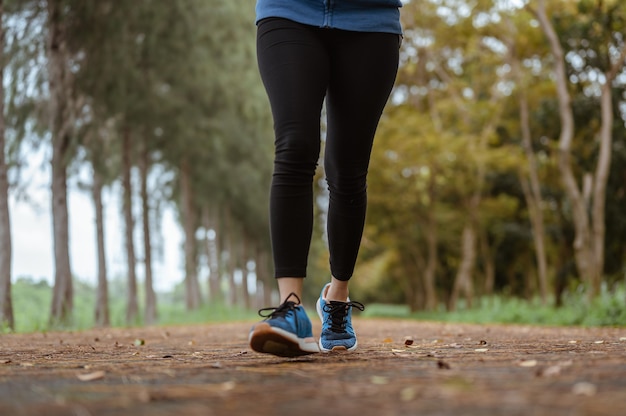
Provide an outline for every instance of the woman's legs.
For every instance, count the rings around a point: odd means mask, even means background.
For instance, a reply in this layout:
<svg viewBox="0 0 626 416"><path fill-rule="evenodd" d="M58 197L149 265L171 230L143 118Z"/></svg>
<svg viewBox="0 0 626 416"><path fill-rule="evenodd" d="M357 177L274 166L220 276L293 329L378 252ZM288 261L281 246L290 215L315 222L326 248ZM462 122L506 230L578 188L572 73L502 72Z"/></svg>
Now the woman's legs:
<svg viewBox="0 0 626 416"><path fill-rule="evenodd" d="M395 80L398 62L398 35L382 33L362 33L312 28L282 19L268 19L259 25L258 54L260 72L271 103L276 134L274 171L270 199L270 218L276 277L304 277L313 224L313 197L312 184L320 149L320 111L327 91L328 130L324 161L330 196L328 227L332 276L346 282L352 275L362 235L367 204L366 179L373 139L379 119Z"/></svg>
<svg viewBox="0 0 626 416"><path fill-rule="evenodd" d="M374 136L379 120L392 88L398 68L399 39L397 35L382 33L361 33L336 31L333 35L330 56L330 77L326 100L328 127L324 163L330 198L329 204L327 230L330 250L331 282L323 289L317 304L317 310L322 320L322 330L319 341L320 351L354 350L358 347L357 339L351 320L351 312L354 307L363 311L363 305L348 299L348 285L353 273L363 231L367 204L366 181Z"/></svg>
<svg viewBox="0 0 626 416"><path fill-rule="evenodd" d="M298 279L305 277L313 223L313 198L312 183L320 151L320 112L326 95L328 127L324 162L329 191L328 232L332 281L327 293L328 299L346 301L348 294L347 281L351 278L358 253L364 225L367 203L366 180L373 141L378 122L394 82L398 65L398 35L382 33L361 33L313 28L283 19L268 19L260 23L257 44L259 68L272 108L275 132L275 161L270 197L270 220L275 269L282 301L292 291L300 296L302 284Z"/></svg>
<svg viewBox="0 0 626 416"><path fill-rule="evenodd" d="M275 277L279 278L279 289L282 302L292 291L301 297L301 283L297 280L305 277L313 224L313 195L312 182L317 165L320 151L320 114L328 83L329 71L329 58L316 29L283 19L267 19L259 23L257 42L257 51L259 68L270 102L274 120L275 138L275 153L274 170L270 193L270 226L275 269Z"/></svg>
<svg viewBox="0 0 626 416"><path fill-rule="evenodd" d="M283 19L267 19L259 23L257 38L257 53L260 72L271 104L276 138L274 168L270 196L270 224L275 270L282 304L270 312L264 321L254 326L249 337L253 350L279 355L294 356L319 351L312 335L311 323L300 303L313 227L313 181L320 150L320 113L326 96L328 120L325 163L330 199L328 219L328 231L332 278L318 300L317 309L323 322L319 345L324 352L337 349L352 350L358 345L351 321L351 307L364 308L359 302L348 302L348 282L353 272L363 230L367 202L366 179L374 133L395 78L398 59L398 36L380 33L372 34L314 28Z"/></svg>
<svg viewBox="0 0 626 416"><path fill-rule="evenodd" d="M328 129L324 160L330 198L327 229L329 243L331 270L333 278L326 294L328 300L346 301L348 296L348 281L352 276L362 236L367 206L366 181L373 140L378 123L396 77L398 62L399 39L397 35L382 33L359 33L338 31L331 42L330 77L326 101L328 120Z"/></svg>

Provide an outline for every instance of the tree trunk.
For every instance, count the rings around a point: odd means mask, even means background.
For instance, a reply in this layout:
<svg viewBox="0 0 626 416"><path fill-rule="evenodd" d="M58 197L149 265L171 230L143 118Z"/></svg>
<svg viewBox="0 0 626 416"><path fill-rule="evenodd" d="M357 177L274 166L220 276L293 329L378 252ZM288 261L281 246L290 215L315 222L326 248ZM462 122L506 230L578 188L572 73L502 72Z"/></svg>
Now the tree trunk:
<svg viewBox="0 0 626 416"><path fill-rule="evenodd" d="M496 269L494 256L492 247L490 245L484 229L479 240L484 266L485 279L483 289L484 287L484 295L490 296L494 294L495 278L495 273Z"/></svg>
<svg viewBox="0 0 626 416"><path fill-rule="evenodd" d="M434 311L437 307L438 302L435 281L438 262L438 227L434 213L434 209L431 208L428 212L428 220L425 228L427 247L427 257L426 266L424 272L424 308L429 311ZM433 205L436 198L435 192L436 187L435 182L436 175L433 168L433 172L430 176L429 194L430 200Z"/></svg>
<svg viewBox="0 0 626 416"><path fill-rule="evenodd" d="M606 226L605 220L606 190L611 162L612 147L613 107L611 89L612 79L607 79L606 83L602 86L601 101L601 124L599 154L595 174L592 194L593 201L591 207L591 217L592 229L591 244L593 252L593 262L596 268L594 272L591 276L591 283L592 293L596 294L600 293L604 265L605 243Z"/></svg>
<svg viewBox="0 0 626 416"><path fill-rule="evenodd" d="M143 235L144 250L145 290L145 310L144 323L151 326L157 322L157 307L156 296L153 285L152 266L152 254L150 218L150 208L148 192L148 175L150 167L149 154L147 147L147 138L144 137L141 157L140 162L141 190Z"/></svg>
<svg viewBox="0 0 626 416"><path fill-rule="evenodd" d="M574 137L574 122L573 111L571 107L571 99L567 86L568 80L565 67L564 54L556 32L545 11L545 0L539 0L539 5L536 14L541 27L549 42L555 63L555 71L561 128L559 143L558 165L565 191L571 205L573 220L576 232L575 239L573 244L577 268L582 279L588 283L590 298L595 296L593 284L597 270L592 245L590 226L585 201L573 172L571 158L571 144Z"/></svg>
<svg viewBox="0 0 626 416"><path fill-rule="evenodd" d="M547 260L545 248L545 237L541 190L538 175L536 158L532 146L532 140L527 96L525 91L526 85L522 76L519 59L511 53L509 57L509 63L512 68L513 76L518 83L519 93L519 112L522 146L526 155L528 172L526 176L521 170L518 174L521 186L528 208L535 250L535 260L537 264L540 297L543 305L547 304L548 296L548 283ZM511 51L516 51L515 39L508 39L507 44Z"/></svg>
<svg viewBox="0 0 626 416"><path fill-rule="evenodd" d="M520 181L522 188L528 207L533 235L538 272L539 288L541 301L543 305L547 305L549 288L548 288L547 265L545 246L545 242L544 221L542 207L542 199L535 155L532 148L529 117L528 104L525 93L521 91L520 100L520 121L521 125L523 146L526 154L528 166L528 180L520 173Z"/></svg>
<svg viewBox="0 0 626 416"><path fill-rule="evenodd" d="M570 149L574 133L573 113L567 88L567 75L565 69L564 54L555 31L546 14L544 0L541 0L536 14L543 30L550 43L552 52L555 57L555 68L562 128L559 144L560 155L559 164L568 197L571 203L576 231L574 246L576 262L579 273L589 286L589 295L592 299L599 293L604 267L605 235L605 215L606 189L611 161L613 119L612 82L623 67L626 56L626 47L623 46L617 58L605 73L605 80L601 90L601 119L599 155L590 191L592 199L591 208L591 222L586 211L588 204L580 190L572 172Z"/></svg>
<svg viewBox="0 0 626 416"><path fill-rule="evenodd" d="M203 209L203 225L206 231L205 238L205 242L210 273L208 282L210 302L213 303L222 299L221 286L220 288L221 274L220 270L218 237L219 229L219 224L218 220L217 209L211 210L207 204Z"/></svg>
<svg viewBox="0 0 626 416"><path fill-rule="evenodd" d="M50 320L52 324L63 323L68 323L71 317L73 306L73 289L69 250L69 227L67 197L67 179L66 164L69 159L70 145L70 105L68 95L67 79L69 75L66 67L67 55L65 34L62 19L62 2L49 0L47 4L48 10L48 65L50 130L52 138L52 154L51 165L52 175L51 196L55 266L55 273L53 295Z"/></svg>
<svg viewBox="0 0 626 416"><path fill-rule="evenodd" d="M269 256L267 251L257 246L256 265L255 269L257 281L257 296L258 302L257 306L261 308L266 306L272 304L272 286L273 282L269 270Z"/></svg>
<svg viewBox="0 0 626 416"><path fill-rule="evenodd" d="M448 306L453 311L456 307L457 301L461 291L465 293L469 307L473 301L473 286L472 275L476 261L476 234L475 227L477 226L476 215L479 211L486 177L486 165L477 161L476 170L473 175L476 185L475 190L469 199L466 209L468 216L467 222L464 228L462 237L461 264L457 273ZM477 139L470 139L469 151L475 154L483 154L487 148L489 136L494 135L505 106L500 103L499 95L495 88L489 100L492 110L491 118L482 124L482 129L477 135ZM454 87L454 83L443 67L438 67L434 70L450 87L449 92L453 101L459 109L459 116L468 127L473 124L470 115L470 108L460 91Z"/></svg>
<svg viewBox="0 0 626 416"><path fill-rule="evenodd" d="M95 321L96 326L105 327L110 325L110 319L108 297L108 288L105 247L104 226L104 221L102 197L102 178L100 173L94 168L93 177L93 194L94 208L96 219L96 228L98 267L98 280L96 298Z"/></svg>
<svg viewBox="0 0 626 416"><path fill-rule="evenodd" d="M624 66L626 58L626 45L623 46L618 58L605 74L605 83L602 87L601 98L601 124L599 136L600 143L598 160L596 168L593 190L593 202L591 210L593 233L592 240L594 260L596 271L593 276L592 285L594 293L599 294L604 270L605 240L606 229L605 220L606 189L611 165L612 154L614 114L612 95L612 82Z"/></svg>
<svg viewBox="0 0 626 416"><path fill-rule="evenodd" d="M11 292L11 266L12 247L10 223L10 214L8 202L9 191L8 176L8 166L5 159L5 150L6 146L5 141L4 92L4 88L3 83L0 83L0 326L6 326L11 329L14 329L14 319ZM3 14L4 3L0 0L0 58L0 80L4 80L4 60L2 55L4 50L5 36Z"/></svg>
<svg viewBox="0 0 626 416"><path fill-rule="evenodd" d="M406 303L409 305L411 313L425 309L425 301L424 278L422 271L425 269L425 261L421 251L415 247L413 249L406 253L402 260L403 263L402 270L412 277L403 279L404 281Z"/></svg>
<svg viewBox="0 0 626 416"><path fill-rule="evenodd" d="M187 158L183 158L181 165L181 171L180 175L181 185L181 202L185 239L184 243L185 263L185 293L186 309L191 310L197 309L200 306L201 298L197 273L197 252L196 235L196 218L194 210L193 196L191 186L191 179L190 166Z"/></svg>
<svg viewBox="0 0 626 416"><path fill-rule="evenodd" d="M249 252L251 244L248 234L244 230L241 240L241 248L240 259L242 275L242 284L243 300L244 306L246 310L251 310L251 303L249 284L249 278L250 272L248 266L248 260Z"/></svg>
<svg viewBox="0 0 626 416"><path fill-rule="evenodd" d="M131 181L132 159L132 148L130 140L130 129L124 128L122 135L122 153L123 213L125 225L125 235L128 282L126 321L129 325L135 323L138 317L138 300L137 289L136 266L136 258L134 246L134 222L132 204L132 185Z"/></svg>
<svg viewBox="0 0 626 416"><path fill-rule="evenodd" d="M230 208L228 207L225 213L226 216L225 221L225 235L227 239L226 245L228 256L227 268L226 272L228 277L229 295L229 305L232 306L237 305L238 301L238 291L234 276L236 265L236 256L235 249L236 245L235 238L235 228L233 224Z"/></svg>
<svg viewBox="0 0 626 416"><path fill-rule="evenodd" d="M472 271L473 272L476 260L476 239L474 227L469 221L463 229L462 238L462 259L455 280L448 307L450 311L456 310L458 299L464 293L469 307L472 304L473 296Z"/></svg>

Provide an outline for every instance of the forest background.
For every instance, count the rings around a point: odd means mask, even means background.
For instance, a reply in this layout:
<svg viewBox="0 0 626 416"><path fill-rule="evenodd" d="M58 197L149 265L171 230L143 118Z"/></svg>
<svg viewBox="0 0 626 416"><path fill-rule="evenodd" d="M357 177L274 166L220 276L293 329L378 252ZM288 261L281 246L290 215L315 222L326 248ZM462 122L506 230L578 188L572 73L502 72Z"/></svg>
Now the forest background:
<svg viewBox="0 0 626 416"><path fill-rule="evenodd" d="M268 190L272 166L272 124L267 101L256 67L254 1L180 0L166 1L0 0L2 19L0 121L0 320L8 331L116 325L136 325L240 317L276 302L267 223ZM369 176L369 211L351 297L372 305L366 312L399 316L548 322L600 325L626 325L626 4L619 0L405 0L401 15L404 29L399 75L378 131ZM29 202L27 169L32 169L33 154L45 154L48 175L54 264L51 282L12 274L12 240L23 231L12 228L9 198ZM92 257L98 272L90 285L74 276L69 246L69 220L74 218L68 200L72 193L87 194L93 201L94 219L77 226L94 228L97 250L77 254ZM311 249L306 299L315 299L322 284L329 279L324 224L327 195L321 163L315 182L317 223ZM154 289L165 277L157 267L172 236L164 233L164 216L173 211L183 237L179 249L183 265L177 285L165 293ZM125 271L111 275L104 194L115 192L122 223L116 244L124 253Z"/></svg>

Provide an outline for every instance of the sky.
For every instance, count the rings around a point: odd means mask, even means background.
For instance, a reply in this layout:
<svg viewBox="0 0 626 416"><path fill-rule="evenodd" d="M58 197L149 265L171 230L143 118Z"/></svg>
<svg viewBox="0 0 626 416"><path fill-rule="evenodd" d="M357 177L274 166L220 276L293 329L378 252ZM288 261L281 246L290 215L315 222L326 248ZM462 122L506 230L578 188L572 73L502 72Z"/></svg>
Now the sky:
<svg viewBox="0 0 626 416"><path fill-rule="evenodd" d="M10 192L9 199L12 239L12 281L22 276L39 280L43 279L52 284L54 279L54 255L50 201L50 193L49 164L43 150L28 156L31 167L22 172L21 183L26 183L25 190L29 201L17 200L15 193ZM83 281L95 284L97 280L97 253L95 229L95 214L91 197L88 193L71 186L68 190L70 261L73 275ZM182 232L176 222L172 210L165 210L162 219L162 233L164 240L163 258L153 260L153 277L156 290L165 291L171 288L183 279L181 252ZM107 248L107 272L109 279L127 276L124 247L123 226L119 201L120 187L115 186L106 190L103 196L105 223L105 244ZM143 264L139 263L136 269L138 278L143 281ZM137 231L135 237L139 242L143 237ZM142 247L136 247L136 253L141 253Z"/></svg>

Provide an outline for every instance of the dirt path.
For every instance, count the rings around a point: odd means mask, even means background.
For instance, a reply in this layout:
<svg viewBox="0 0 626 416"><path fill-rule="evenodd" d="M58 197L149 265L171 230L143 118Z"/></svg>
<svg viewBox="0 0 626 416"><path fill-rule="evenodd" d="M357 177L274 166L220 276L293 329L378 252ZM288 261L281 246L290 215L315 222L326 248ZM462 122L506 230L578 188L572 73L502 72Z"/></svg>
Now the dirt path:
<svg viewBox="0 0 626 416"><path fill-rule="evenodd" d="M456 325L393 320L356 319L360 348L353 354L319 354L296 359L286 359L254 353L247 346L248 323L158 328L93 330L84 332L0 336L0 415L239 415L436 415L620 415L626 412L626 329L541 328L524 326L502 326Z"/></svg>

